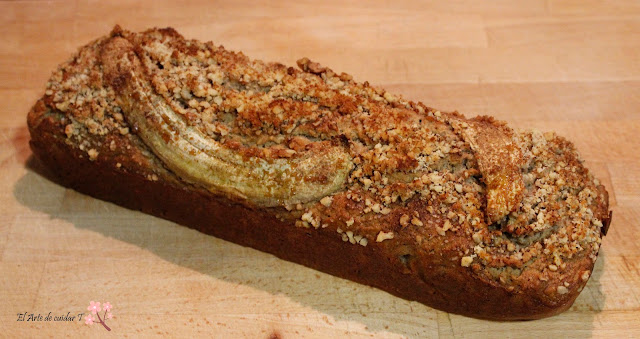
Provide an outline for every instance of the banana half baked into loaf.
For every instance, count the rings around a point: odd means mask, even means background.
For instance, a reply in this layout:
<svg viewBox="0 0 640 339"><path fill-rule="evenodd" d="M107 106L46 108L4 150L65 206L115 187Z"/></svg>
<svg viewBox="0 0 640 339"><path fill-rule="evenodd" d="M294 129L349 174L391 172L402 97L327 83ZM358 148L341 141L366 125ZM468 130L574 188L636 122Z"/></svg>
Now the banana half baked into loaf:
<svg viewBox="0 0 640 339"><path fill-rule="evenodd" d="M450 312L481 318L507 320L540 318L561 312L571 305L590 277L610 217L606 189L587 171L572 143L552 133L515 131L490 117L467 118L457 113L445 113L354 80L347 73L338 74L305 58L297 62L300 69L251 59L210 43L187 40L170 28L134 33L116 27L109 36L91 42L54 72L44 94L29 113L30 144L37 157L58 176L64 185L99 198L177 222L200 231L329 273L388 291L392 294Z"/></svg>

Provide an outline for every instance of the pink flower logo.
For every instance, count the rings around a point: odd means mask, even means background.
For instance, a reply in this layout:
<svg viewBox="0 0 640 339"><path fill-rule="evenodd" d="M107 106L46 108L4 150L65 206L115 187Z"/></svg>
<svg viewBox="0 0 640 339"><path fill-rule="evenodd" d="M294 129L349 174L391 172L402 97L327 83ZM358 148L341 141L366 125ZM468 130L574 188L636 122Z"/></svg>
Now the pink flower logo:
<svg viewBox="0 0 640 339"><path fill-rule="evenodd" d="M111 311L113 307L109 302L102 303L102 308L100 307L101 303L97 302L91 301L87 309L92 313L87 315L85 319L85 324L90 325L94 324L96 322L102 325L107 331L111 331L111 329L106 323L106 319L112 319L113 315ZM104 313L102 317L100 315L100 311L104 308ZM91 315L91 314L95 315L95 317Z"/></svg>
<svg viewBox="0 0 640 339"><path fill-rule="evenodd" d="M87 309L94 315L101 311L100 304L100 302L97 302L91 301L90 304Z"/></svg>

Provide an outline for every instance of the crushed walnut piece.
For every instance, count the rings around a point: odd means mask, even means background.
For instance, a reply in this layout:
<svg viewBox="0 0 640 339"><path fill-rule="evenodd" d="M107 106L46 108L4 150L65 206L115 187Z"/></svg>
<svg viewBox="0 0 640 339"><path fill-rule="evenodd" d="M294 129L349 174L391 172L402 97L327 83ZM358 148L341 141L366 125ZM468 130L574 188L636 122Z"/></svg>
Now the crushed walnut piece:
<svg viewBox="0 0 640 339"><path fill-rule="evenodd" d="M326 207L329 207L331 205L333 198L329 196L326 196L320 200L320 203Z"/></svg>
<svg viewBox="0 0 640 339"><path fill-rule="evenodd" d="M95 161L97 159L99 152L95 149L91 148L93 149L89 149L87 153L89 155L89 159L93 161Z"/></svg>
<svg viewBox="0 0 640 339"><path fill-rule="evenodd" d="M558 286L557 289L557 293L561 295L566 294L570 291L566 288L568 287L562 286Z"/></svg>
<svg viewBox="0 0 640 339"><path fill-rule="evenodd" d="M461 266L465 267L469 267L473 261L473 257L469 256L463 256L461 260Z"/></svg>
<svg viewBox="0 0 640 339"><path fill-rule="evenodd" d="M376 238L376 242L382 242L386 240L393 239L394 237L394 233L392 232L386 232L380 231L382 232L379 232Z"/></svg>

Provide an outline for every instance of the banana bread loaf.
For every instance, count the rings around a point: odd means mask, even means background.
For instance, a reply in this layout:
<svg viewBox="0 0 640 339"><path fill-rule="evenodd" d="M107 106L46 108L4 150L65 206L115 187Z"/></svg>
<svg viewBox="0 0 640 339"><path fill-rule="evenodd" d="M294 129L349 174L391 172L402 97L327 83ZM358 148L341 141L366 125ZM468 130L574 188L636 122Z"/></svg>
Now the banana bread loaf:
<svg viewBox="0 0 640 339"><path fill-rule="evenodd" d="M305 58L297 62L300 69L254 60L211 43L185 39L171 28L134 33L116 27L110 34L86 45L53 73L45 92L27 115L33 153L67 186L90 195L183 224L212 235L363 284L449 312L480 318L503 320L532 319L554 315L568 308L588 281L610 218L607 191L586 169L572 143L554 134L534 131L515 131L490 117L467 118L455 112L448 114L354 80L346 73L339 74Z"/></svg>

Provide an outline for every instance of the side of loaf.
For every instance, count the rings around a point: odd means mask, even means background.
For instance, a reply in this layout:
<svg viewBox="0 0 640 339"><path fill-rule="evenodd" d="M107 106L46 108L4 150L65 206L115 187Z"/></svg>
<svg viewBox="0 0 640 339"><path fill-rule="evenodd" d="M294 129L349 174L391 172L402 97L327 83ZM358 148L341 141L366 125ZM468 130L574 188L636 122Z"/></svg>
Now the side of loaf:
<svg viewBox="0 0 640 339"><path fill-rule="evenodd" d="M215 45L185 39L172 29L153 29L136 34L116 27L110 35L89 43L53 73L44 95L27 115L33 152L66 186L104 200L180 223L206 233L341 277L379 288L395 295L453 313L495 320L535 319L556 314L570 307L590 277L609 216L607 191L591 176L571 143L551 133L515 131L489 117L466 118L458 113L443 113L419 103L411 102L305 59L298 61L300 69L253 60Z"/></svg>

